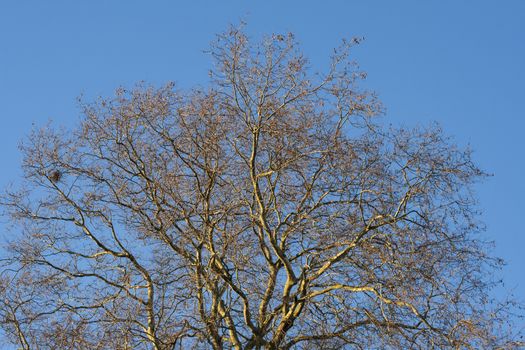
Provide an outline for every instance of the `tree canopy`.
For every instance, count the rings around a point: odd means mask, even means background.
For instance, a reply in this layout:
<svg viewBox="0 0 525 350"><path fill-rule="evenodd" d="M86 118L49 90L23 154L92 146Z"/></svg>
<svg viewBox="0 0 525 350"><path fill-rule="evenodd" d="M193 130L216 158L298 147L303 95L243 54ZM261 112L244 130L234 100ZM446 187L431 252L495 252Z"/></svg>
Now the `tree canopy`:
<svg viewBox="0 0 525 350"><path fill-rule="evenodd" d="M271 35L253 44L240 28L233 28L217 37L210 50L213 62L209 87L184 91L171 84L158 88L142 84L132 89L119 89L114 97L83 104L80 126L69 131L50 126L37 129L22 143L24 177L3 195L1 202L14 227L0 280L2 326L11 341L25 349L477 349L515 348L505 307L491 300L492 271L501 261L490 256L479 234L482 227L471 185L486 175L472 162L470 150L459 147L436 126L412 129L385 127L378 116L383 110L375 94L360 87L365 75L348 56L359 40L346 41L334 52L326 72L314 73L291 35Z"/></svg>

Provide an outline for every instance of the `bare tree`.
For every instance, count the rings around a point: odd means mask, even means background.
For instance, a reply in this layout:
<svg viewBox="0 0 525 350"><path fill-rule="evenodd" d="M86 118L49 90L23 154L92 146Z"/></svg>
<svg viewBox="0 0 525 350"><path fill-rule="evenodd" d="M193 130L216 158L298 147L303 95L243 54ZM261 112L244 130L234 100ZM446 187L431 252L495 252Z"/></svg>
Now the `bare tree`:
<svg viewBox="0 0 525 350"><path fill-rule="evenodd" d="M209 90L177 91L172 84L158 89L140 85L132 90L119 89L115 98L82 105L84 115L77 129L62 132L49 126L34 131L22 146L24 178L17 189L9 189L1 199L18 233L11 238L0 285L2 325L10 340L25 349L474 349L518 348L508 340L505 309L490 301L491 271L500 262L486 255L486 246L477 238L480 228L470 185L485 175L472 163L469 151L459 148L436 127L408 130L381 127L374 117L382 112L375 95L357 86L364 75L347 56L358 40L346 42L334 52L327 73L312 74L292 35L274 35L253 46L242 31L233 27L212 45L213 68Z"/></svg>

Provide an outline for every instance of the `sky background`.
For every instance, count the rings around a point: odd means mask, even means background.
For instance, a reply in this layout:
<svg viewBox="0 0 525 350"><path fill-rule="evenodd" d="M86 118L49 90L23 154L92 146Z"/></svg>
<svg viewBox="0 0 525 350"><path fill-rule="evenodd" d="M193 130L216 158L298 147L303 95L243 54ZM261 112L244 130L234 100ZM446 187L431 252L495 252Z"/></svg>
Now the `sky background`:
<svg viewBox="0 0 525 350"><path fill-rule="evenodd" d="M343 39L361 35L366 41L355 50L354 57L368 74L366 85L376 91L386 107L385 123L408 126L425 125L437 120L461 145L471 145L479 165L494 176L478 186L480 205L487 228L486 237L496 242L494 255L502 257L508 262L501 275L507 288L525 301L525 180L525 122L524 115L525 93L525 0L486 1L474 0L432 1L210 1L135 1L131 0L47 1L0 0L0 187L5 187L19 176L20 157L17 146L34 124L43 125L50 119L61 125L74 125L80 116L76 100L81 93L88 102L99 96L111 96L118 86L130 87L142 80L157 86L174 80L179 87L206 86L211 60L204 52L217 33L242 20L248 23L247 32L256 38L262 34L294 32L315 69L322 69L332 49Z"/></svg>

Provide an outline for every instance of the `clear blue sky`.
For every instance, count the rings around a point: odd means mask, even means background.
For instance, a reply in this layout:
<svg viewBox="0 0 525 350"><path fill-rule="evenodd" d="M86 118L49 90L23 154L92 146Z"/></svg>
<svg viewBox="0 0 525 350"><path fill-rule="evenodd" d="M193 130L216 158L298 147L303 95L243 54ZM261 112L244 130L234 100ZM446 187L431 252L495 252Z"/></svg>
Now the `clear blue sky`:
<svg viewBox="0 0 525 350"><path fill-rule="evenodd" d="M495 176L479 186L480 203L488 229L486 236L496 242L495 254L505 258L508 264L503 273L506 283L521 299L525 299L525 120L525 0L487 1L474 0L426 1L304 1L133 1L129 0L45 1L1 0L0 5L0 131L1 160L0 187L17 178L20 160L16 144L30 131L32 123L43 124L50 118L60 124L73 125L79 115L75 99L82 93L88 100L100 95L110 95L118 85L130 86L141 79L157 85L173 79L182 87L206 84L210 58L202 53L217 32L242 19L248 22L248 32L256 36L263 33L293 31L316 67L321 67L332 49L342 37L363 36L367 39L354 56L369 74L368 85L376 90L387 108L386 123L409 125L426 124L435 119L463 145L470 144L480 165Z"/></svg>

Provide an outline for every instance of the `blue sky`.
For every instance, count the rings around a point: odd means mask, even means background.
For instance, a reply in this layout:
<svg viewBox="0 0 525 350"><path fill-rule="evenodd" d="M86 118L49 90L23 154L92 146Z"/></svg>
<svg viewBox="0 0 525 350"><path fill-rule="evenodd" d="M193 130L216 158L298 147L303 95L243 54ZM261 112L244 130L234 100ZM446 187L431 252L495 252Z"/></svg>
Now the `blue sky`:
<svg viewBox="0 0 525 350"><path fill-rule="evenodd" d="M525 1L516 0L496 1L465 0L443 1L239 1L102 1L39 1L3 0L0 4L0 138L2 168L0 186L4 187L19 176L20 159L16 144L30 131L32 124L42 125L52 118L57 124L74 125L80 115L75 99L82 93L88 101L100 95L109 96L119 85L130 86L142 79L155 85L174 80L180 88L206 84L210 58L203 53L216 34L242 19L248 22L247 30L253 37L265 33L294 31L315 68L321 68L331 51L344 37L363 36L366 40L355 52L355 58L369 75L366 85L376 90L387 109L386 123L410 126L438 121L462 145L470 145L475 151L474 156L482 168L495 175L477 187L487 229L486 237L497 242L494 254L503 257L508 263L502 274L508 288L525 300L525 203L525 122L523 105L525 101Z"/></svg>

